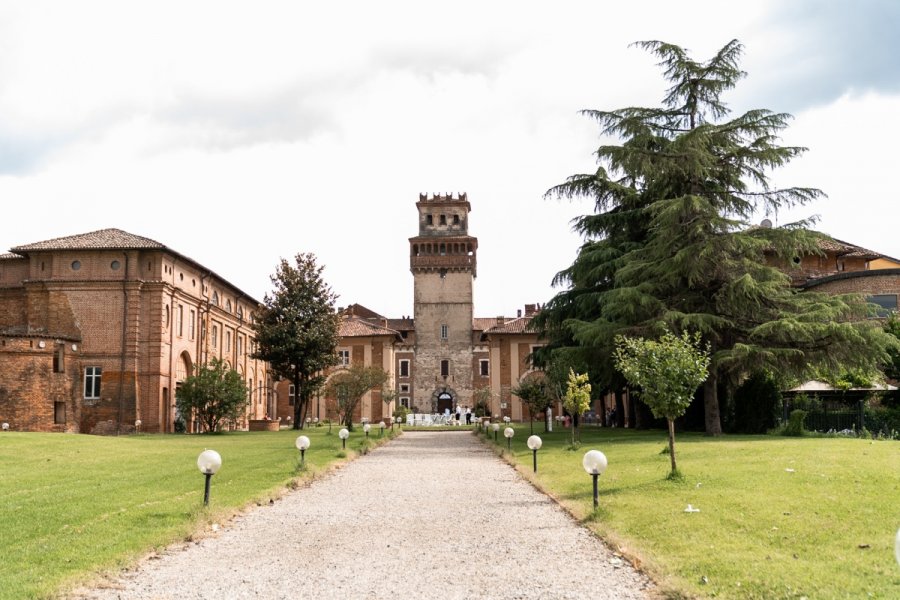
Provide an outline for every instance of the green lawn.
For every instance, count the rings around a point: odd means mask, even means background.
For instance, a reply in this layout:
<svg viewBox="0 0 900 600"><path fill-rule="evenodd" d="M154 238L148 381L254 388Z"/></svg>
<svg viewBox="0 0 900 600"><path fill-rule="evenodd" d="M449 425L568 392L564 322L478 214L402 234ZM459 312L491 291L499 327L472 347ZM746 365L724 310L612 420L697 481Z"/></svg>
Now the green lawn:
<svg viewBox="0 0 900 600"><path fill-rule="evenodd" d="M285 430L278 432L201 435L168 435L109 437L58 434L0 433L0 598L45 597L70 584L77 583L103 569L121 567L150 550L189 536L207 523L226 518L248 503L276 497L298 474L299 452L293 444L299 432ZM300 478L312 476L360 448L364 435L358 427L347 442L347 453L342 452L336 428L330 436L326 426L302 432L311 438L311 447L306 453L307 468L299 473ZM197 456L207 447L219 451L224 464L212 480L210 507L202 508L204 478L196 466ZM377 442L378 433L370 434Z"/></svg>
<svg viewBox="0 0 900 600"><path fill-rule="evenodd" d="M659 452L666 446L666 433L592 428L582 430L582 446L576 451L567 450L569 429L544 435L542 425L535 426L544 443L538 455L538 474L532 476L532 454L525 444L530 428L518 425L513 440L511 457L528 479L558 499L571 512L641 565L672 596L735 598L900 598L900 569L894 557L894 537L900 524L900 442L828 438L792 438L761 436L727 436L717 439L695 434L676 435L676 455L683 482L666 481L670 457ZM608 458L609 468L600 478L599 510L593 512L591 480L580 464L588 449L600 449ZM506 441L501 434L496 445L505 453ZM684 513L688 503L701 512ZM486 439L493 445L493 433Z"/></svg>

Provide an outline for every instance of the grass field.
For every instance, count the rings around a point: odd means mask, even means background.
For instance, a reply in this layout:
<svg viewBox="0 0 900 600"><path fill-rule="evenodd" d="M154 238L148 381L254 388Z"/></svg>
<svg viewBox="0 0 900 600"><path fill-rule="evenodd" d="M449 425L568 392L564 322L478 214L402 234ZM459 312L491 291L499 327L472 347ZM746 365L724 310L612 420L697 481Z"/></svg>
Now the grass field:
<svg viewBox="0 0 900 600"><path fill-rule="evenodd" d="M294 445L298 432L285 430L280 432L109 437L56 434L0 433L0 580L0 598L46 597L103 569L119 567L154 549L186 537L205 525L224 519L251 501L266 502L298 478L311 477L360 449L364 435L359 427L353 432L343 453L336 427L330 436L326 426L302 432L311 438L311 447L306 453L307 468L298 472L299 454ZM224 461L220 471L212 479L210 507L202 507L204 477L195 465L198 456L206 447L218 451ZM378 442L378 433L373 434L372 444Z"/></svg>
<svg viewBox="0 0 900 600"><path fill-rule="evenodd" d="M683 481L666 481L670 458L661 452L667 443L665 433L593 428L583 428L581 448L568 451L569 429L544 435L542 426L535 426L544 443L538 454L538 474L532 475L532 454L525 444L530 428L518 425L510 453L506 453L506 441L501 434L496 447L516 463L523 474L651 574L671 596L734 598L900 598L900 569L894 557L894 537L900 524L900 442L828 438L792 438L761 436L727 436L716 439L694 434L676 435L676 454ZM591 479L580 466L583 455L589 449L600 449L608 457L609 468L600 478L599 509L593 511ZM689 503L701 512L684 512ZM494 445L493 433L484 439Z"/></svg>

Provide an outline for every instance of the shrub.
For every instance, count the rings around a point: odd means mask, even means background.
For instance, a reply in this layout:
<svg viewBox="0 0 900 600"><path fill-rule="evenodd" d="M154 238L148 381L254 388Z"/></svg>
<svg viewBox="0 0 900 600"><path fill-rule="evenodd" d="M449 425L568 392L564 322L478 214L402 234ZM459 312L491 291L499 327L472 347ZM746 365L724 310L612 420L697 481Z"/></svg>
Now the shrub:
<svg viewBox="0 0 900 600"><path fill-rule="evenodd" d="M392 415L396 421L397 416L401 418L402 422L406 422L407 415L411 412L410 409L404 406L399 406L393 411Z"/></svg>
<svg viewBox="0 0 900 600"><path fill-rule="evenodd" d="M782 434L786 436L803 436L806 431L804 426L804 422L807 412L800 409L796 409L790 412L788 423L784 427Z"/></svg>

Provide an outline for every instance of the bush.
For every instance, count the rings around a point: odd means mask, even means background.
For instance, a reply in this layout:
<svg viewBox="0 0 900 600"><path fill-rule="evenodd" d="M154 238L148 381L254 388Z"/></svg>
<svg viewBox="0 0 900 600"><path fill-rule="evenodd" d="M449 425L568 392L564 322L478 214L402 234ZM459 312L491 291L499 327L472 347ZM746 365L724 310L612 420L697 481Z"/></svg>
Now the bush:
<svg viewBox="0 0 900 600"><path fill-rule="evenodd" d="M867 407L865 410L865 420L866 428L872 432L892 437L891 433L894 431L900 431L900 408L874 407Z"/></svg>
<svg viewBox="0 0 900 600"><path fill-rule="evenodd" d="M393 411L392 415L396 421L396 417L400 417L402 422L406 422L407 415L411 412L410 409L404 406L399 406Z"/></svg>
<svg viewBox="0 0 900 600"><path fill-rule="evenodd" d="M806 431L804 425L804 421L808 412L800 409L794 409L790 414L788 423L784 427L782 434L786 436L803 436Z"/></svg>

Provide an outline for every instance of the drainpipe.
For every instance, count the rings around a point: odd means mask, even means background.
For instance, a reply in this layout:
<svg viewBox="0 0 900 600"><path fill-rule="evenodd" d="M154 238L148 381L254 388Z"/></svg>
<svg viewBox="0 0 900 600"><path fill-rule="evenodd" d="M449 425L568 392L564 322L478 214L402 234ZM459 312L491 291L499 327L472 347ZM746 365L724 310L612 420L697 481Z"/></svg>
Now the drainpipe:
<svg viewBox="0 0 900 600"><path fill-rule="evenodd" d="M174 361L174 328L171 323L175 316L175 312L174 299L175 295L174 272L174 267L172 285L170 296L170 313L169 326L170 332L168 390L169 391L165 400L167 404L164 408L164 413L166 420L161 431L165 433L169 432L169 428L172 421L171 405L174 399L174 370L175 366ZM177 263L177 259L174 260L173 265ZM182 328L183 326L183 314L182 316Z"/></svg>
<svg viewBox="0 0 900 600"><path fill-rule="evenodd" d="M122 422L124 407L124 374L126 362L126 349L127 337L128 315L128 302L127 283L129 264L127 252L123 252L124 259L123 280L123 310L122 333L120 364L120 373L118 391L118 419L116 431L116 436L121 433Z"/></svg>

